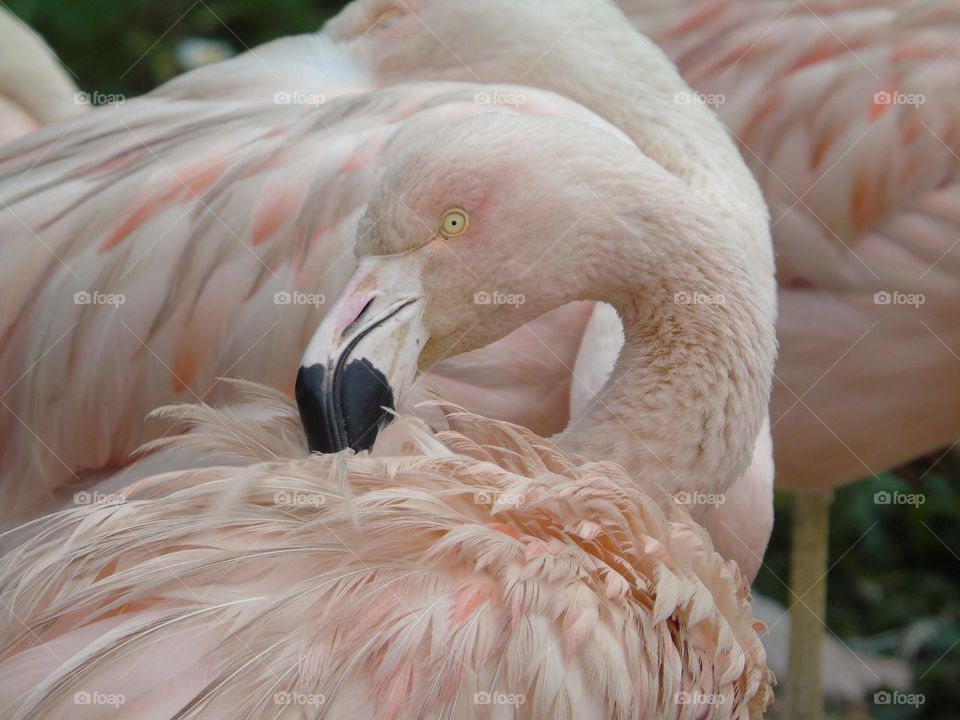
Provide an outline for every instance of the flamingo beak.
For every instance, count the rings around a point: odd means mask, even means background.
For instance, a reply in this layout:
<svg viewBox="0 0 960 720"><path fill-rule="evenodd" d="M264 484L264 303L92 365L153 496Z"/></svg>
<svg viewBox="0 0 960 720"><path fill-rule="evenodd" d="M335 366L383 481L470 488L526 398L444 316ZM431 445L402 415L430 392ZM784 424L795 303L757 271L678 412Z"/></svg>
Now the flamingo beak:
<svg viewBox="0 0 960 720"><path fill-rule="evenodd" d="M400 395L415 379L420 352L428 338L423 319L425 301L420 278L421 267L414 255L400 255L362 258L358 269L333 307L328 311L309 344L301 362L296 384L296 400L311 451L329 453L349 448L359 451L371 449L381 428L390 422Z"/></svg>

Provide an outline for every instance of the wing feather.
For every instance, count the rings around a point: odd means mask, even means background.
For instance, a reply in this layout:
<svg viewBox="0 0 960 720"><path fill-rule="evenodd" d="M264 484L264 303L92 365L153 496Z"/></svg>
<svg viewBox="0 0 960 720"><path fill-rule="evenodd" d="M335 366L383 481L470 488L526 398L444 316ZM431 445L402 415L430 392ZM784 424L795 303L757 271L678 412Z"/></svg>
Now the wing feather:
<svg viewBox="0 0 960 720"><path fill-rule="evenodd" d="M243 377L289 390L305 343L354 269L353 244L356 223L384 168L415 141L448 124L487 111L570 116L614 130L586 109L551 93L523 88L529 102L519 108L475 103L480 86L453 82L424 82L376 89L339 45L320 34L277 41L239 58L183 76L148 96L48 127L0 151L0 384L4 388L0 456L7 496L18 498L22 510L79 472L128 463L128 455L147 438L143 419L150 410L178 399L216 400L219 376ZM308 294L307 302L291 302L294 291ZM463 392L480 395L467 380Z"/></svg>
<svg viewBox="0 0 960 720"><path fill-rule="evenodd" d="M780 284L780 360L772 407L778 481L783 487L828 487L874 473L951 443L960 433L960 413L953 399L959 386L960 324L955 302L960 285L960 43L960 6L949 0L820 0L793 5L781 0L694 0L666 5L654 0L621 0L638 24L650 30L696 89L725 98L717 109L738 140L770 207Z"/></svg>

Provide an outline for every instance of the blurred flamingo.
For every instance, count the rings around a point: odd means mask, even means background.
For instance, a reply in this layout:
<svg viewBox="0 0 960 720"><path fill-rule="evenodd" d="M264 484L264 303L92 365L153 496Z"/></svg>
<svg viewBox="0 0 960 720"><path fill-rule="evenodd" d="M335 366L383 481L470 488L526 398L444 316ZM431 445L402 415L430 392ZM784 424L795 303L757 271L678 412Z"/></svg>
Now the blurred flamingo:
<svg viewBox="0 0 960 720"><path fill-rule="evenodd" d="M196 432L159 443L169 451L209 451L234 465L163 475L132 489L130 501L69 510L39 522L39 535L0 560L0 584L13 621L0 641L0 689L19 713L77 717L75 692L124 699L117 710L125 717L244 717L322 715L380 718L491 717L482 693L517 700L494 713L519 718L760 718L771 697L763 650L750 616L748 588L735 563L723 560L672 492L716 492L745 469L765 415L776 344L769 266L745 261L743 234L691 189L612 128L573 120L493 113L439 128L390 165L357 227L358 270L309 343L296 396L312 448L373 447L373 456L307 455L295 410L283 394L255 387L245 416L219 413L203 406L171 411ZM450 430L435 437L417 422L394 421L382 430L382 392L401 398L417 371L450 353L458 336L481 348L552 309L577 300L606 301L622 316L626 341L613 375L589 411L552 443L518 427L444 408ZM516 307L473 301L493 276L504 294L530 293ZM727 301L710 307L672 301L691 284Z"/></svg>
<svg viewBox="0 0 960 720"><path fill-rule="evenodd" d="M960 88L960 6L946 0L836 0L809 2L719 0L667 3L650 0L621 0L628 14L665 49L704 101L716 100L718 112L733 132L770 205L780 287L780 353L771 412L778 485L797 492L793 570L794 638L799 641L790 660L802 668L790 681L819 678L815 663L823 633L829 493L832 488L881 471L953 443L960 434L960 314L956 302L960 272ZM817 688L801 686L787 690L802 707L817 708Z"/></svg>
<svg viewBox="0 0 960 720"><path fill-rule="evenodd" d="M4 7L0 6L0 98L0 145L33 131L45 124L81 113L85 108L76 86L42 38Z"/></svg>
<svg viewBox="0 0 960 720"><path fill-rule="evenodd" d="M0 417L0 460L10 516L27 517L69 484L90 484L129 470L130 453L152 433L141 420L149 410L177 399L217 400L216 378L227 375L250 378L291 392L299 355L324 314L324 300L339 295L356 264L353 249L355 224L385 165L414 139L449 123L492 110L530 115L568 115L612 129L611 122L742 233L746 264L772 269L766 211L759 190L722 125L707 107L676 105L674 96L689 89L657 48L634 31L613 4L565 0L546 9L494 0L459 2L400 4L378 0L353 2L319 34L282 39L233 60L199 69L119 108L101 108L64 134L59 127L40 132L0 153L0 225L6 239L0 250L0 374L7 388ZM560 431L569 417L572 369L587 363L593 348L580 345L593 306L577 302L534 321L503 342L434 368L420 385L481 414L517 422L544 435ZM747 519L721 550L753 576L770 530L772 477L765 429L757 425L753 470L745 475L751 457L733 459L715 491L737 482L740 503L728 503ZM653 429L643 440L653 456L673 446ZM467 339L452 338L445 356L468 350ZM773 301L774 285L768 272L765 301ZM524 87L488 84L522 80ZM534 87L561 91L567 99Z"/></svg>

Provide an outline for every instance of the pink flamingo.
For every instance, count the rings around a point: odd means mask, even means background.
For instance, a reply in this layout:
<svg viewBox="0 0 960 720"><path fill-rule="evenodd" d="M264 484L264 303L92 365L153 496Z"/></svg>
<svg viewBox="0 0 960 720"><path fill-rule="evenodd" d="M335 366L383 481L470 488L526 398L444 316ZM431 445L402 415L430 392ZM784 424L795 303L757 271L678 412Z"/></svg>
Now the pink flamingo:
<svg viewBox="0 0 960 720"><path fill-rule="evenodd" d="M778 485L797 492L792 579L795 645L790 660L801 668L786 690L795 714L819 712L819 688L804 683L819 680L818 659L823 630L829 490L952 444L959 435L960 325L955 299L960 269L957 242L960 230L960 95L958 91L960 8L951 1L861 0L798 3L742 0L709 0L667 4L645 0L621 0L629 15L663 47L705 101L712 97L762 187L771 211L780 287L780 357L771 405Z"/></svg>
<svg viewBox="0 0 960 720"><path fill-rule="evenodd" d="M569 115L611 129L611 122L743 233L746 262L772 270L766 211L759 190L719 121L707 107L678 107L675 94L690 91L671 64L609 4L569 0L544 8L501 2L421 2L403 6L372 0L353 2L319 34L283 39L230 61L200 69L119 108L100 108L68 130L53 126L9 147L0 157L0 227L6 240L0 248L0 374L7 388L0 411L0 462L10 515L24 518L64 501L64 488L129 472L130 454L154 432L140 420L153 408L177 400L217 400L221 375L241 376L290 391L299 355L324 314L323 300L338 296L356 265L352 250L357 219L386 165L411 141L446 124L495 109L528 115ZM422 380L422 386L483 415L508 419L546 435L563 429L569 416L570 387L591 305L573 304L532 322L502 343L438 366ZM720 547L753 577L770 529L772 472L762 423L756 430L754 470L744 476L750 458L729 462L733 476L719 480L724 488L743 476L729 505L750 520ZM673 451L671 441L654 433L646 440L652 455ZM463 339L448 355L470 349ZM490 84L523 80L524 87ZM768 301L775 295L769 272ZM560 91L569 99L534 88Z"/></svg>
<svg viewBox="0 0 960 720"><path fill-rule="evenodd" d="M297 394L311 444L373 444L383 390L378 374L399 397L411 383L418 364L428 367L465 335L472 346L488 345L551 309L576 300L607 301L624 317L625 348L593 408L553 444L526 430L444 408L450 430L435 437L416 422L393 423L370 455L307 455L296 413L285 395L253 387L256 420L200 407L172 411L196 432L159 443L174 451L209 450L231 465L167 474L139 484L124 503L70 509L39 522L39 535L0 560L1 597L13 620L0 637L0 689L21 717L95 717L107 702L125 717L154 717L584 718L758 718L772 699L762 649L749 613L749 592L736 566L713 552L709 537L667 492L707 490L744 471L764 418L776 350L769 266L749 261L742 232L675 176L611 129L572 120L492 113L442 128L402 156L386 173L358 225L358 271L311 341ZM494 277L503 294L530 293L517 305L479 304L473 299ZM706 307L674 301L691 284L726 301ZM317 382L318 359L335 383Z"/></svg>
<svg viewBox="0 0 960 720"><path fill-rule="evenodd" d="M76 86L45 42L39 36L4 7L0 7L0 45L3 49L0 59L0 146L51 122L79 114L86 109Z"/></svg>

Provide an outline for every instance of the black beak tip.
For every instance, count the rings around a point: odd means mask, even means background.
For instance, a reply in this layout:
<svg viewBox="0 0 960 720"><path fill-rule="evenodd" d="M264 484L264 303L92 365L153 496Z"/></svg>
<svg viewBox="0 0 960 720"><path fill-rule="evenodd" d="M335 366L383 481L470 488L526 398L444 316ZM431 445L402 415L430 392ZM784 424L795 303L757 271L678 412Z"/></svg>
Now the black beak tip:
<svg viewBox="0 0 960 720"><path fill-rule="evenodd" d="M326 368L318 363L308 367L301 367L298 372L295 389L295 395L301 420L308 442L309 447L312 452L332 453L340 450L336 429L330 425L328 418L331 407L330 399L327 397L324 380L326 373Z"/></svg>
<svg viewBox="0 0 960 720"><path fill-rule="evenodd" d="M299 368L295 393L302 423L312 452L333 453L349 447L358 452L372 448L380 429L391 421L394 408L394 394L385 376L366 359L352 360L332 378L327 378L327 369L319 364Z"/></svg>

